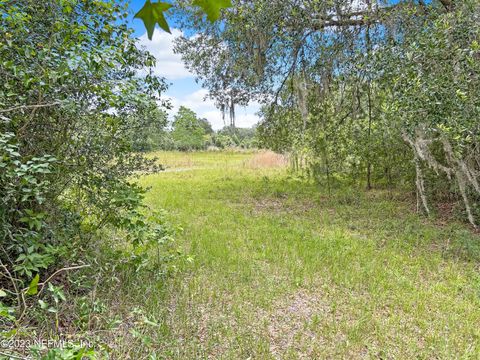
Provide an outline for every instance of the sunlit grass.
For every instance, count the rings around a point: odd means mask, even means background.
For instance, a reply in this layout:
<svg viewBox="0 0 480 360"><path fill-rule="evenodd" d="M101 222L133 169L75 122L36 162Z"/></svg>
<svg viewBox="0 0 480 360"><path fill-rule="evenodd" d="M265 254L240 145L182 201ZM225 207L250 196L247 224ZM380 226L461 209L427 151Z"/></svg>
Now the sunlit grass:
<svg viewBox="0 0 480 360"><path fill-rule="evenodd" d="M159 163L163 165L167 169L178 168L176 169L207 167L225 167L240 166L252 157L253 151L235 152L216 152L212 151L208 152L202 152L158 151L147 154L147 157L152 158L157 158Z"/></svg>
<svg viewBox="0 0 480 360"><path fill-rule="evenodd" d="M167 166L179 168L192 167L197 169L181 172L167 172L147 176L140 181L151 188L145 201L150 207L167 209L172 220L184 228L177 241L182 251L191 255L193 261L182 266L176 277L155 292L137 295L145 309L162 323L161 329L152 330L153 344L150 348L161 358L173 359L220 358L225 359L272 358L477 358L480 354L480 279L478 275L479 237L460 224L454 223L440 228L414 214L409 195L397 192L334 188L330 196L324 188L288 175L285 167L260 168L247 165L255 154L233 153L155 153ZM152 288L148 282L139 287Z"/></svg>

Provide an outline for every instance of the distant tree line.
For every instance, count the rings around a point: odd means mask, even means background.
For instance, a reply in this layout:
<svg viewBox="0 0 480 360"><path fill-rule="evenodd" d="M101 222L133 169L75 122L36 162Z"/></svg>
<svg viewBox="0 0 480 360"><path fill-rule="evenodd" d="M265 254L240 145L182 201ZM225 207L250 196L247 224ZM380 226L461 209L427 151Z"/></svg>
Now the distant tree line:
<svg viewBox="0 0 480 360"><path fill-rule="evenodd" d="M230 126L226 126L219 130L215 131L210 123L207 119L198 117L196 113L187 107L181 106L178 111L174 116L173 121L169 124L167 111L163 110L155 109L146 115L143 120L146 125L142 130L132 136L135 151L172 150L189 151L213 149L240 148L253 148L257 147L256 128L238 128Z"/></svg>

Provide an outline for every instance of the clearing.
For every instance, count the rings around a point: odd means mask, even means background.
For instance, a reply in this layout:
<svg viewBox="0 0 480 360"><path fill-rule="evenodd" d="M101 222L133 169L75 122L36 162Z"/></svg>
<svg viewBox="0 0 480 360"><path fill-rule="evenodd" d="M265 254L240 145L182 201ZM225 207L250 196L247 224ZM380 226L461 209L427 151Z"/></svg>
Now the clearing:
<svg viewBox="0 0 480 360"><path fill-rule="evenodd" d="M184 229L177 237L178 246L194 260L179 266L179 272L159 290L158 297L153 293L142 295L144 305L161 323L160 330L152 332L152 348L160 358L181 359L213 358L217 359L366 358L478 358L480 351L480 280L478 268L480 238L463 225L455 222L446 225L416 216L411 195L396 191L352 189L336 185L329 196L325 188L290 174L283 159L270 153L185 153L163 152L155 154L170 169L189 169L189 171L171 171L145 176L141 184L151 187L146 202L152 207L167 210L172 221Z"/></svg>

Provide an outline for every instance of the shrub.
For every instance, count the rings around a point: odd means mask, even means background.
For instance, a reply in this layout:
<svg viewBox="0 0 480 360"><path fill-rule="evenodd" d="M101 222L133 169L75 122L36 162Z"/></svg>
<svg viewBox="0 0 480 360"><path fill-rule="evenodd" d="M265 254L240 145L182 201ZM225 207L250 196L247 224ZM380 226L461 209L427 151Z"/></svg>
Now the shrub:
<svg viewBox="0 0 480 360"><path fill-rule="evenodd" d="M0 81L3 85L0 89L0 234L3 238L0 248L0 265L2 269L0 315L7 324L18 326L25 314L32 315L47 291L59 269L76 269L86 263L86 253L96 254L95 239L101 231L114 230L137 247L161 237L158 226L163 222L157 218L148 219L140 208L144 190L135 185L133 176L140 171L157 169L152 162L135 153L135 137L146 123L154 123L159 127L164 126L163 110L158 108L161 92L166 89L165 82L148 71L141 77L139 69L151 68L155 62L152 56L138 47L125 22L127 15L126 5L112 0L91 1L65 0L61 2L20 0L13 2L0 2ZM90 260L96 262L95 255Z"/></svg>

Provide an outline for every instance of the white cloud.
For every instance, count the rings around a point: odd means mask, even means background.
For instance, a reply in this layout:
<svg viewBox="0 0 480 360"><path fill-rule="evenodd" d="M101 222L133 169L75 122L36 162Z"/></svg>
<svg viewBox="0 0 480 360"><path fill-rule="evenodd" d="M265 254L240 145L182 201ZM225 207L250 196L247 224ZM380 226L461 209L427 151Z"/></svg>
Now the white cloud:
<svg viewBox="0 0 480 360"><path fill-rule="evenodd" d="M221 111L216 108L212 99L204 99L208 93L206 89L199 89L199 90L181 97L177 97L167 96L171 101L173 108L171 111L172 118L180 106L184 106L194 111L199 117L208 119L214 129L221 129L224 125L224 120L223 122ZM257 123L260 119L255 114L259 109L259 104L253 104L247 107L240 107L236 108L236 127L250 127ZM229 120L227 115L225 120L228 124Z"/></svg>
<svg viewBox="0 0 480 360"><path fill-rule="evenodd" d="M172 29L172 33L170 34L164 31L159 31L158 29L154 32L152 40L149 40L146 33L139 38L139 44L145 47L148 51L154 55L157 61L154 71L156 75L165 77L168 80L173 80L191 77L193 76L186 68L182 62L180 54L175 54L173 51L173 42L176 37L183 35L182 31L176 29Z"/></svg>

